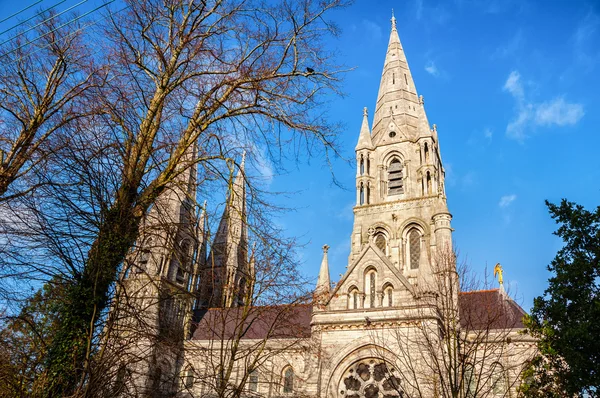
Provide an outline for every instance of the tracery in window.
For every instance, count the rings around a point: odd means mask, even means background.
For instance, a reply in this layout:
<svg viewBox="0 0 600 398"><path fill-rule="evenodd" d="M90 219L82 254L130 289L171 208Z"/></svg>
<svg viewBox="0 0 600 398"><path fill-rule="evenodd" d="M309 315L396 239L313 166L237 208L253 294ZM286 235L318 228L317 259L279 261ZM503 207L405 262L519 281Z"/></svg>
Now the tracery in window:
<svg viewBox="0 0 600 398"><path fill-rule="evenodd" d="M403 175L402 164L398 158L393 158L389 165L388 170L388 195L395 195L404 193L403 182Z"/></svg>
<svg viewBox="0 0 600 398"><path fill-rule="evenodd" d="M402 397L406 396L402 389L400 380L395 369L378 359L365 359L350 366L343 374L338 385L339 396L351 398L374 398L383 397L387 398Z"/></svg>
<svg viewBox="0 0 600 398"><path fill-rule="evenodd" d="M283 389L283 393L293 393L294 391L294 373L293 368L289 367L285 370L284 374Z"/></svg>
<svg viewBox="0 0 600 398"><path fill-rule="evenodd" d="M420 253L421 249L420 245L421 235L417 230L418 229L413 228L408 234L409 248L409 260L411 269L419 269Z"/></svg>

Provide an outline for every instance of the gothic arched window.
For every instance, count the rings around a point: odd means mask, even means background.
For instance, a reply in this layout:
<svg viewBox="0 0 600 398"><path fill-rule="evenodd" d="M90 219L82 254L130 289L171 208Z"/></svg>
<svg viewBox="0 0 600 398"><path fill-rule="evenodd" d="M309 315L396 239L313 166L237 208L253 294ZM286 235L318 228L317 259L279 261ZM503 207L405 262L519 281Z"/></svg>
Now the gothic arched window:
<svg viewBox="0 0 600 398"><path fill-rule="evenodd" d="M367 157L367 162L366 160L367 166L367 175L370 175L370 158Z"/></svg>
<svg viewBox="0 0 600 398"><path fill-rule="evenodd" d="M248 379L248 390L252 392L257 392L258 390L258 386L259 378L258 373L256 369L255 369L250 372Z"/></svg>
<svg viewBox="0 0 600 398"><path fill-rule="evenodd" d="M362 154L360 160L360 175L363 175L364 173L365 166L364 162L364 158Z"/></svg>
<svg viewBox="0 0 600 398"><path fill-rule="evenodd" d="M424 146L425 163L428 164L429 162L429 150L428 145L429 144L425 143Z"/></svg>
<svg viewBox="0 0 600 398"><path fill-rule="evenodd" d="M419 269L420 253L421 249L420 245L421 235L418 230L413 228L408 234L409 252L410 269Z"/></svg>
<svg viewBox="0 0 600 398"><path fill-rule="evenodd" d="M387 244L385 235L382 233L378 233L375 238L375 243L376 247L380 249L385 255L386 253L386 248Z"/></svg>
<svg viewBox="0 0 600 398"><path fill-rule="evenodd" d="M283 393L293 393L294 391L294 373L293 368L289 367L285 370L283 380Z"/></svg>
<svg viewBox="0 0 600 398"><path fill-rule="evenodd" d="M494 396L501 397L505 396L507 390L506 381L506 377L503 366L497 362L492 365L491 372L492 392Z"/></svg>
<svg viewBox="0 0 600 398"><path fill-rule="evenodd" d="M476 382L474 368L472 364L468 363L465 367L463 381L463 387L466 392L465 396L468 398L474 398L476 391Z"/></svg>
<svg viewBox="0 0 600 398"><path fill-rule="evenodd" d="M368 292L369 308L374 308L376 305L376 284L377 272L373 269L365 273L365 292Z"/></svg>
<svg viewBox="0 0 600 398"><path fill-rule="evenodd" d="M433 193L432 186L431 175L429 171L428 170L426 175L427 187L427 194L430 195Z"/></svg>
<svg viewBox="0 0 600 398"><path fill-rule="evenodd" d="M185 371L183 375L183 387L186 389L190 389L193 387L194 383L194 372L192 367L188 366Z"/></svg>
<svg viewBox="0 0 600 398"><path fill-rule="evenodd" d="M388 195L395 195L404 193L403 184L403 177L402 164L398 158L393 158L389 165L388 170Z"/></svg>
<svg viewBox="0 0 600 398"><path fill-rule="evenodd" d="M393 286L389 284L387 284L384 288L384 292L383 305L388 307L392 307L393 305Z"/></svg>
<svg viewBox="0 0 600 398"><path fill-rule="evenodd" d="M348 308L351 309L358 309L359 307L359 292L357 288L356 287L352 287L349 291L348 296Z"/></svg>
<svg viewBox="0 0 600 398"><path fill-rule="evenodd" d="M360 185L360 193L359 204L362 205L364 204L364 185L362 182Z"/></svg>
<svg viewBox="0 0 600 398"><path fill-rule="evenodd" d="M388 398L405 397L407 396L403 390L401 381L398 376L398 372L392 367L388 365L380 359L370 358L366 358L352 365L343 373L338 386L338 390L343 397L367 398L385 397Z"/></svg>

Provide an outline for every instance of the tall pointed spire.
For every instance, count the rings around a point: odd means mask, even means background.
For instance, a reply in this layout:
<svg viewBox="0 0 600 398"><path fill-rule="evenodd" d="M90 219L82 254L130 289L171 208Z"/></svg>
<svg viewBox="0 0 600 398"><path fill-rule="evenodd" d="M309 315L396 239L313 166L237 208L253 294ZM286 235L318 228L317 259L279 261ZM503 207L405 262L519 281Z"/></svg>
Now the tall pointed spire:
<svg viewBox="0 0 600 398"><path fill-rule="evenodd" d="M330 292L330 279L329 272L328 259L327 255L329 247L328 245L323 245L323 258L321 264L319 275L315 292L315 296L322 297L327 296Z"/></svg>
<svg viewBox="0 0 600 398"><path fill-rule="evenodd" d="M369 128L368 119L368 111L366 106L363 111L363 120L357 145L355 149L357 151L363 149L372 149L373 146L371 138L371 133Z"/></svg>
<svg viewBox="0 0 600 398"><path fill-rule="evenodd" d="M374 116L372 132L372 140L375 145L397 141L407 138L415 140L419 135L428 133L428 127L424 133L419 130L424 130L423 124L418 121L425 116L418 98L416 89L398 33L396 25L396 19L392 11L390 36L383 69L377 102Z"/></svg>
<svg viewBox="0 0 600 398"><path fill-rule="evenodd" d="M213 276L210 280L219 281L212 290L202 294L205 305L230 307L238 305L241 298L239 293L244 290L239 284L247 279L249 272L248 250L247 246L248 240L246 206L245 155L245 151L240 162L238 171L230 187L224 211L213 243L208 261L207 268L212 269Z"/></svg>

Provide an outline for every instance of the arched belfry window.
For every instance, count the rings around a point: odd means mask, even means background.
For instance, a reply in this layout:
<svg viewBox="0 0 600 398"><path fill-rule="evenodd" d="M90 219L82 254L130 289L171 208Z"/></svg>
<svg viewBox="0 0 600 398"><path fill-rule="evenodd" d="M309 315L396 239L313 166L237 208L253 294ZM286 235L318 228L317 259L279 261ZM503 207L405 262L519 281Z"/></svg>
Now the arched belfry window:
<svg viewBox="0 0 600 398"><path fill-rule="evenodd" d="M367 157L367 162L366 160L367 168L367 175L370 175L370 159L371 158Z"/></svg>
<svg viewBox="0 0 600 398"><path fill-rule="evenodd" d="M365 200L364 184L361 181L360 187L360 191L359 196L360 194L359 200L359 204L362 205L364 204Z"/></svg>
<svg viewBox="0 0 600 398"><path fill-rule="evenodd" d="M403 180L403 175L402 164L398 158L393 158L389 165L388 170L388 195L396 195L404 193Z"/></svg>
<svg viewBox="0 0 600 398"><path fill-rule="evenodd" d="M419 267L420 257L421 253L421 249L420 245L421 235L417 229L413 228L408 234L409 254L409 261L411 269L418 269Z"/></svg>
<svg viewBox="0 0 600 398"><path fill-rule="evenodd" d="M293 368L289 367L284 371L283 378L283 393L293 393L294 391L294 373Z"/></svg>
<svg viewBox="0 0 600 398"><path fill-rule="evenodd" d="M361 155L360 162L360 175L363 175L365 170L365 164L363 155Z"/></svg>
<svg viewBox="0 0 600 398"><path fill-rule="evenodd" d="M366 204L370 204L370 182L368 182L366 188Z"/></svg>
<svg viewBox="0 0 600 398"><path fill-rule="evenodd" d="M427 143L425 143L424 146L424 151L425 163L428 164L429 162L429 148Z"/></svg>
<svg viewBox="0 0 600 398"><path fill-rule="evenodd" d="M380 249L385 255L386 253L386 251L387 243L385 235L382 233L378 233L375 238L375 243L376 247Z"/></svg>
<svg viewBox="0 0 600 398"><path fill-rule="evenodd" d="M427 188L427 194L429 195L433 194L432 187L431 175L429 171L428 170L426 174Z"/></svg>

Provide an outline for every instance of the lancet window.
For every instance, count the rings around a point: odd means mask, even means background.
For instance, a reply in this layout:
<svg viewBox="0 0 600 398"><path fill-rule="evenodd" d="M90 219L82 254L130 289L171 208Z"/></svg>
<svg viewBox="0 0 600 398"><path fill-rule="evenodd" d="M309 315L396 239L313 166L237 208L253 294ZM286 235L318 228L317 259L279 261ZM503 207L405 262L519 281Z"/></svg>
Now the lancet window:
<svg viewBox="0 0 600 398"><path fill-rule="evenodd" d="M389 165L388 170L388 195L396 195L404 193L404 186L402 164L398 158L393 158Z"/></svg>
<svg viewBox="0 0 600 398"><path fill-rule="evenodd" d="M293 368L289 367L288 366L284 372L283 379L283 393L293 393L294 391L294 373Z"/></svg>
<svg viewBox="0 0 600 398"><path fill-rule="evenodd" d="M420 260L421 250L421 235L417 229L413 228L408 235L409 261L411 269L418 269Z"/></svg>

